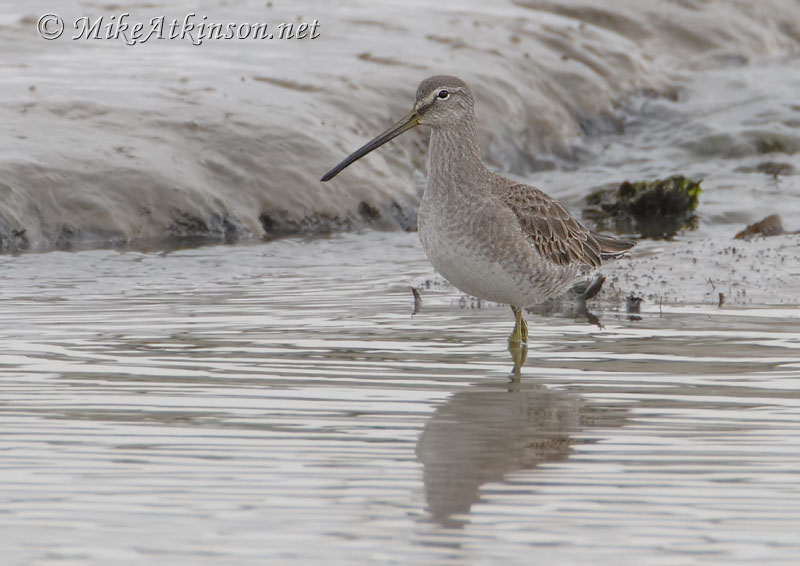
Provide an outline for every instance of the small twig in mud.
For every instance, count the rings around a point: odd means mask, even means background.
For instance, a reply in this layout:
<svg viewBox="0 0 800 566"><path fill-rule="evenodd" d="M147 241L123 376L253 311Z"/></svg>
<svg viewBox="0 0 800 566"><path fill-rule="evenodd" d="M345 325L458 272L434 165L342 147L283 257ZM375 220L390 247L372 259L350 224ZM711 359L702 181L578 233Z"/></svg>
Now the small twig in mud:
<svg viewBox="0 0 800 566"><path fill-rule="evenodd" d="M722 307L724 305L725 301L725 294L721 292L719 294L719 298L718 307Z"/></svg>
<svg viewBox="0 0 800 566"><path fill-rule="evenodd" d="M716 289L716 287L713 282L711 278L708 278L708 282L712 287L712 291L715 291Z"/></svg>
<svg viewBox="0 0 800 566"><path fill-rule="evenodd" d="M663 317L662 303L663 303L663 296L659 296L659 316L662 317Z"/></svg>

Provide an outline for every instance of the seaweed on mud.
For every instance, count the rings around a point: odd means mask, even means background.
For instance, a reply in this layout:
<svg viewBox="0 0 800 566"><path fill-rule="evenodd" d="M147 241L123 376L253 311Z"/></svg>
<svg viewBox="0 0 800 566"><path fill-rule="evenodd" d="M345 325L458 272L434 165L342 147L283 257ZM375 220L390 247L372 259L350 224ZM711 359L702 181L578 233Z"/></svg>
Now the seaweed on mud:
<svg viewBox="0 0 800 566"><path fill-rule="evenodd" d="M680 230L696 228L697 217L694 213L698 205L701 180L694 181L679 174L662 180L633 182L626 181L615 188L601 188L590 194L586 200L588 206L583 210L583 218L593 221L598 229L612 231L619 233L639 233L643 238L666 239L674 237Z"/></svg>

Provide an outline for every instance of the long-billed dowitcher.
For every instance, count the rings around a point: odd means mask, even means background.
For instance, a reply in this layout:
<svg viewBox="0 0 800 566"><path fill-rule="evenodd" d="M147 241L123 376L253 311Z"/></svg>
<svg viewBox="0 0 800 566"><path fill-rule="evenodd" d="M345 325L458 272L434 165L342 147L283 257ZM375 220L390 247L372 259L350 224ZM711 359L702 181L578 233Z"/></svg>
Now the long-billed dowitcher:
<svg viewBox="0 0 800 566"><path fill-rule="evenodd" d="M635 242L597 233L588 229L555 200L537 188L516 182L489 170L482 160L476 132L473 95L464 81L452 76L432 76L418 86L414 107L404 118L356 151L324 175L321 180L328 181L352 163L400 134L418 125L430 126L432 130L428 159L428 183L421 202L418 218L418 231L424 251L437 271L464 293L483 299L510 305L515 315L515 327L509 342L527 343L527 326L521 311L567 290L580 277L606 260L619 256L633 246Z"/></svg>

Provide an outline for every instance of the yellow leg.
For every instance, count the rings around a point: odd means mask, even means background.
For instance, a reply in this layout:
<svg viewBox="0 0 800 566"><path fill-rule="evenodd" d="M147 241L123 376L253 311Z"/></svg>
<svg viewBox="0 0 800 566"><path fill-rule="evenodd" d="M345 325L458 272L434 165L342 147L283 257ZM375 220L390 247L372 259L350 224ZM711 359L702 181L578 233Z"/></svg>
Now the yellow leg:
<svg viewBox="0 0 800 566"><path fill-rule="evenodd" d="M515 316L515 326L509 341L515 342L519 342L527 344L528 334L527 324L522 314L522 309L518 307L512 306L512 310Z"/></svg>
<svg viewBox="0 0 800 566"><path fill-rule="evenodd" d="M512 373L514 381L518 381L521 377L521 369L526 362L528 346L525 343L509 341L508 348L512 358L513 364L513 368Z"/></svg>
<svg viewBox="0 0 800 566"><path fill-rule="evenodd" d="M527 336L528 338L527 324L523 316L520 308L512 306L512 309L515 315L515 327L509 339L508 348L514 362L513 377L515 380L519 380L521 376L521 369L526 360L527 354Z"/></svg>

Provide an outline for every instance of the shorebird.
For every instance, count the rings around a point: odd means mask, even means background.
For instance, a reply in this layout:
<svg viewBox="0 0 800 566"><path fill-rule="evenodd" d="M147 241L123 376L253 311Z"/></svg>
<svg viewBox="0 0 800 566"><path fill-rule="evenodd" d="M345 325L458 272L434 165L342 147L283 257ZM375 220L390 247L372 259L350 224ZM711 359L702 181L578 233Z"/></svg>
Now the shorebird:
<svg viewBox="0 0 800 566"><path fill-rule="evenodd" d="M354 152L320 179L324 182L330 180L349 165L404 132L420 124L432 128L428 157L428 182L421 201L418 217L418 230L423 249L436 270L462 292L481 299L510 305L515 317L515 326L508 343L527 344L527 325L522 310L564 292L580 278L607 260L618 257L636 243L595 232L587 228L554 199L535 187L519 183L491 171L482 160L476 131L473 96L467 84L457 77L438 75L426 79L418 86L414 108L398 122Z"/></svg>

